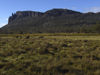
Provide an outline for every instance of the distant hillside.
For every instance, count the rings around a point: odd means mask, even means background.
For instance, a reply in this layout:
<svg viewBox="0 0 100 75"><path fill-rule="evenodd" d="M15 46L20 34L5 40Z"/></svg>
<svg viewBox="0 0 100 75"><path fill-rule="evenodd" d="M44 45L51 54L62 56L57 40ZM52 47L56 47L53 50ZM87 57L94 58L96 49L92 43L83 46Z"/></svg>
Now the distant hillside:
<svg viewBox="0 0 100 75"><path fill-rule="evenodd" d="M97 24L100 20L100 13L93 13L91 12L87 13L83 13L67 9L51 9L53 10L49 10L45 12L28 11L16 11L18 12L11 14L13 15L9 17L9 19L8 24L0 29L0 33L22 33L20 34L25 33L55 33L70 32L85 32L89 33L90 32L99 32L95 29L99 27L96 27Z"/></svg>

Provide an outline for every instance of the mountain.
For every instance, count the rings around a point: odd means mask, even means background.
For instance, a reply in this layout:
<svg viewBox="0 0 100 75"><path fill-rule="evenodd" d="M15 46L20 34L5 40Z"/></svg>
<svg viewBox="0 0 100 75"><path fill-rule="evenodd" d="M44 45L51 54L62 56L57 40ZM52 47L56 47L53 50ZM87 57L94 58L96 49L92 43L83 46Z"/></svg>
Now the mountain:
<svg viewBox="0 0 100 75"><path fill-rule="evenodd" d="M54 33L69 32L96 32L91 29L96 25L96 23L100 21L100 13L93 13L91 12L87 13L83 13L67 9L52 9L50 10L49 10L45 12L29 11L16 11L18 12L11 14L13 15L9 17L8 24L1 28L0 29L0 33L22 33L20 34L25 33Z"/></svg>

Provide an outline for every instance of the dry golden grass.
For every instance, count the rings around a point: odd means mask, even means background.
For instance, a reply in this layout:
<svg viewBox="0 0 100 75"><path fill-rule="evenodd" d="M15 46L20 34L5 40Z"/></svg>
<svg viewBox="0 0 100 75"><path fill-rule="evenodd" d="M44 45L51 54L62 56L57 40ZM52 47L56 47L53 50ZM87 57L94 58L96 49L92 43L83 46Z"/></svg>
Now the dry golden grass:
<svg viewBox="0 0 100 75"><path fill-rule="evenodd" d="M68 34L62 33L64 34L28 34L20 35L22 34L6 35L0 35L0 75L100 75L100 38L99 34L92 35L84 34L79 35L77 34Z"/></svg>

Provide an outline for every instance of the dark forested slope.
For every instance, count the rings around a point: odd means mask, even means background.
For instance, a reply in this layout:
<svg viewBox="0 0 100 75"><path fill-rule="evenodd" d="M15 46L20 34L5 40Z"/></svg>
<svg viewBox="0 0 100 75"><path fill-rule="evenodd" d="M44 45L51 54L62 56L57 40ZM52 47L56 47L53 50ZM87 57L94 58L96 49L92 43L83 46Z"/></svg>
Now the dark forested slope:
<svg viewBox="0 0 100 75"><path fill-rule="evenodd" d="M96 23L100 21L100 13L93 13L91 12L87 13L83 13L75 11L74 11L67 9L51 9L53 10L49 10L45 12L28 11L18 11L10 16L9 19L8 24L0 29L0 33L54 33L58 32L56 33L67 32L97 32L96 29L96 25L99 26Z"/></svg>

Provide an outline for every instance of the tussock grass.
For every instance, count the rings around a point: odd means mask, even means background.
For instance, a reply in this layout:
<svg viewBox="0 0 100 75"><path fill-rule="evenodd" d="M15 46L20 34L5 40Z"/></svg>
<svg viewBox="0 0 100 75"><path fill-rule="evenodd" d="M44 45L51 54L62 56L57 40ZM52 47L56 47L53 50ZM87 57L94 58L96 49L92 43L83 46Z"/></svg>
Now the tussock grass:
<svg viewBox="0 0 100 75"><path fill-rule="evenodd" d="M97 35L88 35L90 36L84 34L80 35L74 35L72 34L68 35L64 33L64 34L55 35L47 34L22 34L24 35L18 34L14 35L8 34L10 35L0 35L0 74L3 75L42 75L98 75L100 74L99 69L100 71L100 38L99 34Z"/></svg>

